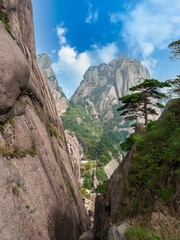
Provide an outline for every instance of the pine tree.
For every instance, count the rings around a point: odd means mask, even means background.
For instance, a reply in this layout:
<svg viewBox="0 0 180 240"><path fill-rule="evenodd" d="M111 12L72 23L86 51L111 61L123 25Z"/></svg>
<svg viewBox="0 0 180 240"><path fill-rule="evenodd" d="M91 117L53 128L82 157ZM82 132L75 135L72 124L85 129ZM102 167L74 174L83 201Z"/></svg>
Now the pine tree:
<svg viewBox="0 0 180 240"><path fill-rule="evenodd" d="M124 119L127 120L133 120L142 117L144 118L146 125L148 122L148 116L149 114L154 115L159 115L153 107L163 108L164 107L162 104L158 103L153 103L152 99L161 99L167 97L165 93L159 93L158 88L170 87L171 85L167 82L159 82L158 80L154 79L146 79L141 83L129 89L129 90L138 92L124 96L118 99L124 104L124 105L116 110L118 111L124 111L119 115L121 116L125 116Z"/></svg>
<svg viewBox="0 0 180 240"><path fill-rule="evenodd" d="M178 96L180 97L180 74L179 76L178 74L176 79L171 79L166 81L169 83L170 83L172 88L170 89L169 93L174 93Z"/></svg>
<svg viewBox="0 0 180 240"><path fill-rule="evenodd" d="M175 60L174 61L179 59L180 57L180 39L176 41L174 41L167 46L171 49L172 49L171 53L174 55L170 57L171 60Z"/></svg>
<svg viewBox="0 0 180 240"><path fill-rule="evenodd" d="M167 46L172 49L171 53L174 55L170 57L170 59L175 61L180 59L180 40L176 40L178 41L174 41ZM180 95L180 74L179 76L178 74L176 79L171 79L166 81L172 85L172 89L168 92L173 93L174 93L178 95L179 97Z"/></svg>

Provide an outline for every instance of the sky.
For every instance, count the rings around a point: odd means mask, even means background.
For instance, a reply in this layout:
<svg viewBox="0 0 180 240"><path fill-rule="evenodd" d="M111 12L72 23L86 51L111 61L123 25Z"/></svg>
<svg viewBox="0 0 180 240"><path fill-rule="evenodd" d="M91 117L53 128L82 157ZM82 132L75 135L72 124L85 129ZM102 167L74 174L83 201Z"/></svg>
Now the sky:
<svg viewBox="0 0 180 240"><path fill-rule="evenodd" d="M151 77L163 81L173 78L180 74L180 62L174 62L170 61L169 56L171 56L168 44L173 41L180 39L180 0L84 0L32 0L34 17L36 47L37 55L44 52L49 54L53 63L53 68L57 76L60 85L69 99L83 79L83 75L90 66L95 66L101 63L109 63L112 59L116 58L122 53L126 56L132 58L138 58L151 73Z"/></svg>

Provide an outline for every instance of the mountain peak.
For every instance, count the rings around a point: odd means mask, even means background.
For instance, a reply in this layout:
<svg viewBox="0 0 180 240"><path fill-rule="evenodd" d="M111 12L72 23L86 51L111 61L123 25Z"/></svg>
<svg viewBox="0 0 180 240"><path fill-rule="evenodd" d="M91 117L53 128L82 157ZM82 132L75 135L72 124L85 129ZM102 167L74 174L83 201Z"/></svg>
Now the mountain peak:
<svg viewBox="0 0 180 240"><path fill-rule="evenodd" d="M71 99L73 101L77 104L85 104L87 97L94 105L101 118L105 120L113 118L114 114L113 106L119 103L118 98L128 93L130 87L140 83L145 79L150 77L148 70L144 67L138 59L128 58L122 54L121 54L118 59L114 59L108 64L101 64L96 67L90 67L84 75L84 79L81 83L79 87L74 94Z"/></svg>
<svg viewBox="0 0 180 240"><path fill-rule="evenodd" d="M120 61L127 60L127 58L124 54L120 54L120 55L118 58L119 63Z"/></svg>

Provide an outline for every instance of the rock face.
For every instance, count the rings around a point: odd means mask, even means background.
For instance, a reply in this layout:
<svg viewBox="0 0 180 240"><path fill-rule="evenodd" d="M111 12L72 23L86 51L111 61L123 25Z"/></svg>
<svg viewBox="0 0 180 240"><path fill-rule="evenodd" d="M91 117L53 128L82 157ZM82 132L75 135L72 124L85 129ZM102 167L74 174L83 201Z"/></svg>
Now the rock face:
<svg viewBox="0 0 180 240"><path fill-rule="evenodd" d="M119 162L114 158L104 167L104 170L107 175L108 179L110 178L113 173L117 168L119 166Z"/></svg>
<svg viewBox="0 0 180 240"><path fill-rule="evenodd" d="M0 239L5 240L12 239L16 240L20 239L25 240L29 239L34 240L40 239L69 240L78 239L81 234L88 229L89 223L78 186L76 178L74 175L62 124L57 113L55 102L44 74L33 55L35 56L35 50L33 32L33 24L31 6L30 0L24 1L12 1L0 1L0 5L7 12L10 19L13 31L17 30L18 37L15 42L0 22L0 128L0 180L1 184L0 207Z"/></svg>
<svg viewBox="0 0 180 240"><path fill-rule="evenodd" d="M84 78L79 87L74 94L71 99L73 101L77 104L83 104L87 103L92 109L92 110L96 116L98 112L100 118L103 122L113 118L114 116L114 111L113 106L118 104L118 98L126 94L131 86L138 84L146 78L150 78L149 71L145 68L143 66L138 59L127 58L121 54L118 59L114 59L108 64L101 64L96 67L90 67L85 74Z"/></svg>
<svg viewBox="0 0 180 240"><path fill-rule="evenodd" d="M21 0L12 0L14 1L6 0L0 0L0 8L7 13L7 14L9 18L12 29L13 34L23 42L24 42L33 56L36 57L35 41L34 34L34 29L33 16L32 5L31 0L25 0L27 1Z"/></svg>
<svg viewBox="0 0 180 240"><path fill-rule="evenodd" d="M81 147L75 134L72 131L71 133L67 130L65 130L65 135L67 143L68 148L70 155L71 158L73 171L78 183L80 183L80 162L83 157L84 156L82 147Z"/></svg>
<svg viewBox="0 0 180 240"><path fill-rule="evenodd" d="M125 233L128 227L129 226L125 223L121 224L120 226L116 226L112 225L109 230L108 233L108 240L123 240L124 238Z"/></svg>
<svg viewBox="0 0 180 240"><path fill-rule="evenodd" d="M67 99L61 87L59 87L58 81L56 76L52 68L52 62L49 55L45 53L43 53L37 56L37 60L43 71L52 89L52 92L56 102L56 105L58 113L61 116L65 111L69 104Z"/></svg>

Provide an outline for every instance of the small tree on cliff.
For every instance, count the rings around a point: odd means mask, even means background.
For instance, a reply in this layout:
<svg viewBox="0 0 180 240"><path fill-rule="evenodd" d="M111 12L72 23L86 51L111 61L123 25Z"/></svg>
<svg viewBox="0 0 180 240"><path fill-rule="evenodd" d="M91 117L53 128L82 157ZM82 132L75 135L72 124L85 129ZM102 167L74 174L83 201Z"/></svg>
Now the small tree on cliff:
<svg viewBox="0 0 180 240"><path fill-rule="evenodd" d="M171 79L166 81L171 84L172 88L170 89L169 93L174 93L178 96L180 97L180 74L179 76L178 74L176 79Z"/></svg>
<svg viewBox="0 0 180 240"><path fill-rule="evenodd" d="M174 55L170 57L170 59L176 61L176 60L180 60L180 40L176 40L178 41L174 41L167 46L171 49L172 49L171 53ZM168 92L173 93L174 93L179 96L180 96L180 74L179 76L178 74L176 79L171 79L166 81L172 85L172 89Z"/></svg>
<svg viewBox="0 0 180 240"><path fill-rule="evenodd" d="M180 39L176 41L174 41L167 46L171 49L171 53L174 55L170 57L170 59L175 61L176 60L180 59Z"/></svg>
<svg viewBox="0 0 180 240"><path fill-rule="evenodd" d="M142 117L145 119L145 124L149 123L148 122L148 116L149 114L154 115L158 115L156 111L153 107L157 107L160 108L164 107L162 104L158 103L153 103L152 99L161 99L165 97L167 97L165 93L160 93L157 88L170 87L170 84L167 82L159 82L158 80L152 79L145 79L145 81L129 89L129 90L133 91L137 91L138 92L128 95L124 96L118 99L124 104L124 105L116 110L120 111L124 111L119 115L121 116L125 116L124 119L127 120L133 120Z"/></svg>

